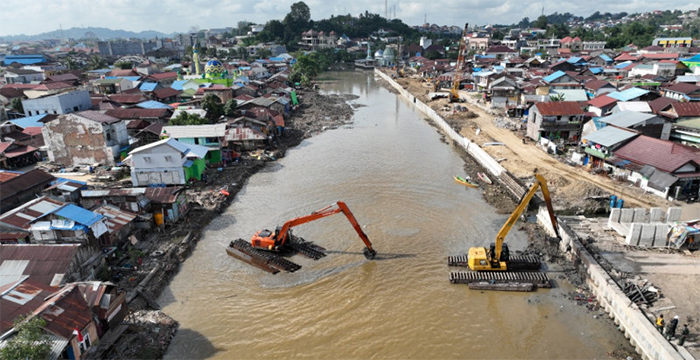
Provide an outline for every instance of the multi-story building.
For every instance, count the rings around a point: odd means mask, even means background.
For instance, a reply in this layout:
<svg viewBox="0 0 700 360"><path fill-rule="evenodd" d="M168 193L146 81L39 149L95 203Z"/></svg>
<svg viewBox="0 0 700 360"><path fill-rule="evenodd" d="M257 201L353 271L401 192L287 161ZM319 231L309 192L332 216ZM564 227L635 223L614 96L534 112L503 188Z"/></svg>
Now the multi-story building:
<svg viewBox="0 0 700 360"><path fill-rule="evenodd" d="M90 109L92 105L89 92L85 90L78 90L32 99L26 99L22 100L25 117L43 114L66 114Z"/></svg>

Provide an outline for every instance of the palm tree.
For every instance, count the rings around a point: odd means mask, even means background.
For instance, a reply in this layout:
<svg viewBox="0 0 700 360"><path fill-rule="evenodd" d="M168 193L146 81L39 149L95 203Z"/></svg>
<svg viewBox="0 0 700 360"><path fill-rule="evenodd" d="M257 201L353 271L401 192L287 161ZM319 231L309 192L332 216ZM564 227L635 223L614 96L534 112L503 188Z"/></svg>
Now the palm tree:
<svg viewBox="0 0 700 360"><path fill-rule="evenodd" d="M90 57L88 64L88 68L92 70L101 69L107 66L107 64L105 60L100 56L96 54Z"/></svg>

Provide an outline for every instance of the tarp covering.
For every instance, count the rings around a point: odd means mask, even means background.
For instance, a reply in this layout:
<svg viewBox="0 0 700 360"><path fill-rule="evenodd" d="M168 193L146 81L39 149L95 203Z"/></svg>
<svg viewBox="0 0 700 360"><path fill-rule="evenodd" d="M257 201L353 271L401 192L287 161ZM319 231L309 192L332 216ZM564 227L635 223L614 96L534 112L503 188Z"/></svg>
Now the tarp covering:
<svg viewBox="0 0 700 360"><path fill-rule="evenodd" d="M676 248L680 248L682 246L688 241L693 242L695 235L700 234L700 220L693 220L686 222L677 222L674 224L669 232L668 237L669 243L673 244Z"/></svg>

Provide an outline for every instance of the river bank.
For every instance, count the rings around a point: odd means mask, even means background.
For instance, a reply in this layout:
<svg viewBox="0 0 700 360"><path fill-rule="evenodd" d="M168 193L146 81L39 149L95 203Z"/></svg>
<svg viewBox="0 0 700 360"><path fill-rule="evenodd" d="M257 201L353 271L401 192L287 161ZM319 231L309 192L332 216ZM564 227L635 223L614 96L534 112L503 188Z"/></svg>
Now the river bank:
<svg viewBox="0 0 700 360"><path fill-rule="evenodd" d="M243 154L240 161L220 169L207 169L207 181L188 185L187 192L189 211L183 220L145 236L134 247L133 253L139 257L137 266L117 282L117 286L127 292L127 299L130 312L121 327L112 331L120 333L92 348L87 358L112 359L135 358L162 358L180 324L162 311L155 300L179 270L181 264L188 258L200 239L202 230L230 205L251 176L264 168L267 162L284 157L287 150L300 144L303 140L328 130L351 123L354 110L347 102L357 97L352 95L323 95L311 90L302 90L298 92L300 104L286 121L286 128L275 147L261 152Z"/></svg>

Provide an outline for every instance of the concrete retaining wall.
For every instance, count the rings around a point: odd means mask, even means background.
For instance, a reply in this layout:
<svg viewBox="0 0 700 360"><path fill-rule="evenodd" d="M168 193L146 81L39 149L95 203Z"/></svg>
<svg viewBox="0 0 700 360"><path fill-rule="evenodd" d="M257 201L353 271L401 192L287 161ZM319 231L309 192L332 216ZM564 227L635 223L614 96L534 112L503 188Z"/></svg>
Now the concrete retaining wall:
<svg viewBox="0 0 700 360"><path fill-rule="evenodd" d="M586 268L588 276L588 284L603 307L636 349L646 359L688 359L689 354L683 356L656 330L654 326L634 303L630 301L621 289L581 244L572 230L564 224L559 224L559 230L561 238L560 248L571 257L580 259ZM435 111L404 89L381 71L375 68L375 74L385 80L403 96L411 102L451 139L462 147L480 164L492 174L498 177L506 171L500 164L477 145L457 133ZM546 207L540 207L537 215L538 223L550 234L555 235L548 215Z"/></svg>

